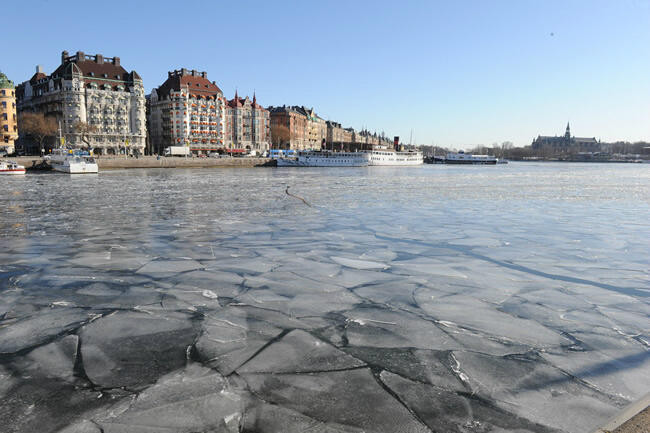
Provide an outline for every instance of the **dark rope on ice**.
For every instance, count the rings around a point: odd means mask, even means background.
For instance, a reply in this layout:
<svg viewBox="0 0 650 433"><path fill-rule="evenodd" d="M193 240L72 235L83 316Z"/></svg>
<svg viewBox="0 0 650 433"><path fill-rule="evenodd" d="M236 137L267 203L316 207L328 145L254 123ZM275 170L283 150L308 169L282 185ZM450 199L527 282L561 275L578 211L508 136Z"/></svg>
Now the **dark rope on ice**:
<svg viewBox="0 0 650 433"><path fill-rule="evenodd" d="M288 195L295 198L302 200L307 206L312 207L305 199L299 196L293 194L289 192L289 190L290 186L287 186L285 192Z"/></svg>

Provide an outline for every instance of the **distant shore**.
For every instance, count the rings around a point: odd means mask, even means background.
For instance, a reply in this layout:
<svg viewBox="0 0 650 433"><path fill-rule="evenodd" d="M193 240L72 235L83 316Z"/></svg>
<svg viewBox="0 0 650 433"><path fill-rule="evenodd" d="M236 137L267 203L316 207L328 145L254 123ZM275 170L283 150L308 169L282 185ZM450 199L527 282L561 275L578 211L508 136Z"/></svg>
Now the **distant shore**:
<svg viewBox="0 0 650 433"><path fill-rule="evenodd" d="M275 166L277 161L268 158L230 157L223 158L171 157L142 156L137 158L133 157L126 158L123 156L101 156L96 158L97 163L100 170L120 169L131 168L199 168L222 167L252 167ZM23 156L24 157L9 158L16 161L27 168L42 162L43 158L36 156Z"/></svg>

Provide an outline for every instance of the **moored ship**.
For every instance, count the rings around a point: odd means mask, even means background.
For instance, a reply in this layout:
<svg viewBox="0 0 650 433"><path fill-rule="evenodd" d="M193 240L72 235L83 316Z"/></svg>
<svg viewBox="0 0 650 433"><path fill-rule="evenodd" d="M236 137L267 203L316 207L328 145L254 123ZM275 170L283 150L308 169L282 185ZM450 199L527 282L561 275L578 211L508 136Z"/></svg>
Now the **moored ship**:
<svg viewBox="0 0 650 433"><path fill-rule="evenodd" d="M369 165L370 155L368 152L343 152L321 151L298 151L294 157L281 157L277 159L277 165L287 167L360 167Z"/></svg>
<svg viewBox="0 0 650 433"><path fill-rule="evenodd" d="M76 150L76 151L61 148L57 149L54 149L51 155L46 156L45 159L49 160L53 170L66 173L75 174L87 174L98 173L98 165L92 156L88 152Z"/></svg>
<svg viewBox="0 0 650 433"><path fill-rule="evenodd" d="M467 154L462 151L455 153L448 153L444 159L444 164L456 164L479 165L493 165L497 164L498 160L496 157L488 155L481 155Z"/></svg>
<svg viewBox="0 0 650 433"><path fill-rule="evenodd" d="M370 156L369 165L374 166L402 166L423 165L423 154L419 151L400 151L389 149L376 148L369 152Z"/></svg>
<svg viewBox="0 0 650 433"><path fill-rule="evenodd" d="M0 175L23 175L27 172L24 166L20 165L16 162L12 161L0 161Z"/></svg>

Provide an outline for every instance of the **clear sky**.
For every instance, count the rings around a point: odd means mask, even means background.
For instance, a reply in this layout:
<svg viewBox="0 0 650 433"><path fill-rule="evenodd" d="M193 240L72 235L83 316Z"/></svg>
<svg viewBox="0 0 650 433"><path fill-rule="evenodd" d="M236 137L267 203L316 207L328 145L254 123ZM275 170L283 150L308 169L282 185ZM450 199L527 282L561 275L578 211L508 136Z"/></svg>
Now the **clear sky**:
<svg viewBox="0 0 650 433"><path fill-rule="evenodd" d="M505 141L527 146L536 135L562 135L568 120L575 135L611 140L650 140L650 0L638 0L386 1L199 1L113 2L13 0L2 6L4 43L0 69L17 83L29 79L39 63L50 73L59 65L61 50L120 57L124 68L139 72L148 91L165 81L167 71L184 67L208 72L208 77L216 82L230 99L237 88L240 96L255 92L262 105L304 105L315 108L321 116L358 129L363 127L408 141L413 130L413 142L459 148Z"/></svg>

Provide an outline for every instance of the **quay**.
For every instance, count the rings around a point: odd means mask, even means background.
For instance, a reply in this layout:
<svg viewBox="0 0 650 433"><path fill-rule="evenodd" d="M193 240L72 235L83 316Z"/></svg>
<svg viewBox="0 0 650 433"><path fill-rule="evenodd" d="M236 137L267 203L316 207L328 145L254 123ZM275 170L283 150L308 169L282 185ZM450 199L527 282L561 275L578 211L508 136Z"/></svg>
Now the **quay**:
<svg viewBox="0 0 650 433"><path fill-rule="evenodd" d="M124 156L100 156L95 158L100 170L122 169L129 168L201 168L224 167L261 167L276 166L276 161L272 159L268 158L230 157L221 158L179 157L168 157L144 156L136 158L132 157L125 158ZM27 168L40 164L44 161L43 158L35 156L22 156L24 157L11 158Z"/></svg>

